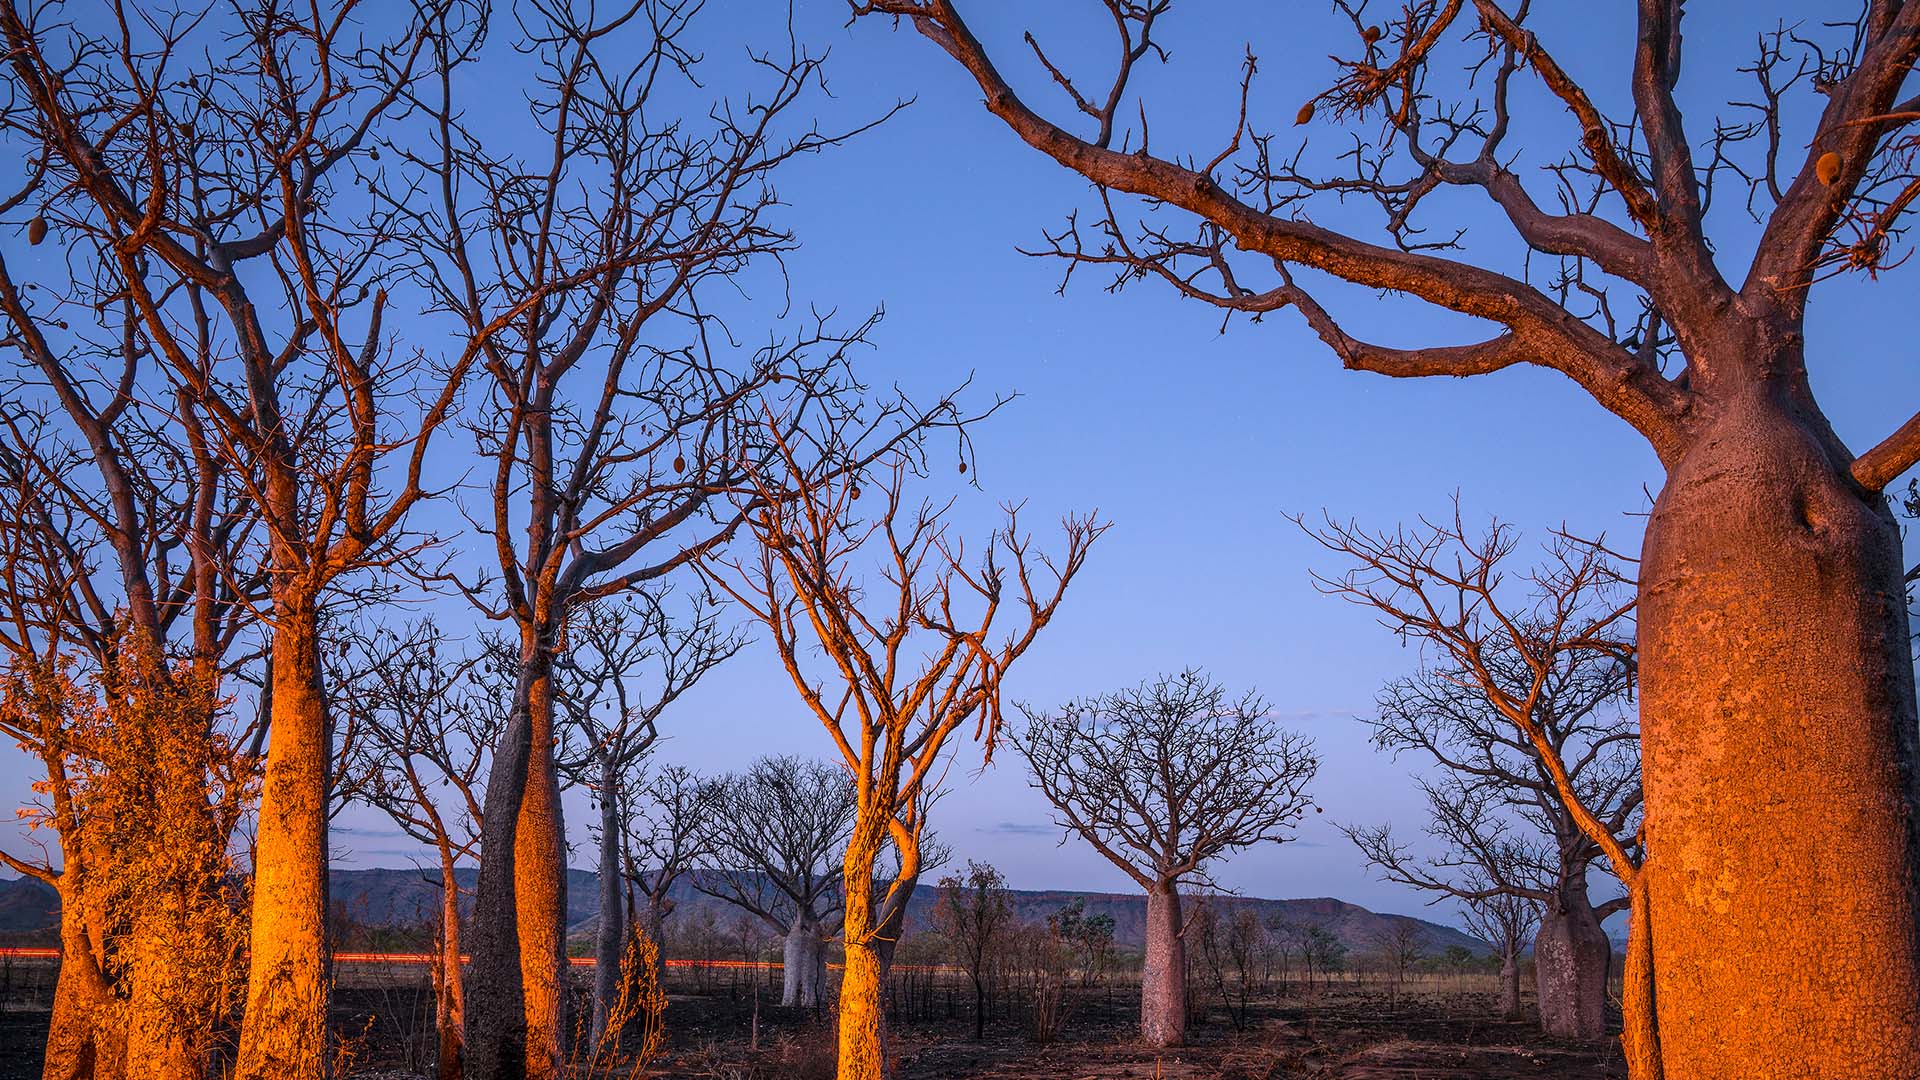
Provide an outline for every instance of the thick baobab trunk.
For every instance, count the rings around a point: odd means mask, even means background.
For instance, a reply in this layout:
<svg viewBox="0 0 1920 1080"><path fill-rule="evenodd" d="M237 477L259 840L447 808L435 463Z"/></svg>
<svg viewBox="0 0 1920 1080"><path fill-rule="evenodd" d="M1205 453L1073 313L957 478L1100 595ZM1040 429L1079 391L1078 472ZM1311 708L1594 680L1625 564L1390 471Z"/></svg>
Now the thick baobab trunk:
<svg viewBox="0 0 1920 1080"><path fill-rule="evenodd" d="M521 805L514 851L521 973L525 1015L527 1075L532 1080L547 1080L561 1075L565 1057L567 990L567 963L565 945L566 879L564 830L556 758L552 681L548 678L532 685L529 696L530 740L525 794Z"/></svg>
<svg viewBox="0 0 1920 1080"><path fill-rule="evenodd" d="M526 705L534 664L523 665L513 709L494 755L483 806L481 856L472 927L471 992L468 1001L467 1071L478 1080L521 1080L526 1074L527 1025L522 988L514 858L521 804L524 799L531 738Z"/></svg>
<svg viewBox="0 0 1920 1080"><path fill-rule="evenodd" d="M201 1057L205 1033L196 1029L210 1021L189 998L194 988L188 986L178 940L168 940L163 931L163 926L138 926L127 943L125 959L127 995L123 1010L126 1069L124 1075L130 1080L169 1080L200 1075L204 1071Z"/></svg>
<svg viewBox="0 0 1920 1080"><path fill-rule="evenodd" d="M328 738L325 701L321 690L316 608L308 599L275 604L271 672L272 725L255 841L249 980L235 1079L244 1080L326 1080L331 1068L328 1015L332 973L324 928L328 897Z"/></svg>
<svg viewBox="0 0 1920 1080"><path fill-rule="evenodd" d="M822 1004L825 978L825 943L817 921L805 911L795 914L785 939L783 955L783 981L782 1002L784 1006L818 1007Z"/></svg>
<svg viewBox="0 0 1920 1080"><path fill-rule="evenodd" d="M1510 1020L1519 1018L1522 1012L1520 967L1517 941L1509 941L1502 951L1500 973L1500 1007L1502 1016Z"/></svg>
<svg viewBox="0 0 1920 1080"><path fill-rule="evenodd" d="M1184 975L1185 961L1180 897L1174 883L1162 883L1147 893L1144 961L1142 975L1141 1034L1144 1042L1151 1047L1171 1047L1183 1044L1186 1018Z"/></svg>
<svg viewBox="0 0 1920 1080"><path fill-rule="evenodd" d="M606 1035L610 1013L620 993L623 952L627 933L620 878L620 814L617 798L619 778L617 768L610 755L602 755L600 783L600 838L598 858L599 923L595 941L595 969L592 995L591 1042L597 1053Z"/></svg>
<svg viewBox="0 0 1920 1080"><path fill-rule="evenodd" d="M452 850L443 842L441 848L442 898L440 948L435 975L437 1054L435 1080L461 1080L464 1061L464 989L458 907L459 893Z"/></svg>
<svg viewBox="0 0 1920 1080"><path fill-rule="evenodd" d="M1584 890L1584 883L1578 881L1544 906L1534 948L1536 984L1542 1029L1551 1036L1583 1040L1598 1040L1605 1037L1608 969L1611 961L1611 945Z"/></svg>
<svg viewBox="0 0 1920 1080"><path fill-rule="evenodd" d="M61 904L60 922L61 960L56 982L43 1061L42 1080L116 1080L123 1075L124 1050L119 1037L120 1028L109 987L88 928L85 903L78 893L83 886L84 870L76 865L79 860L69 854L60 882Z"/></svg>
<svg viewBox="0 0 1920 1080"><path fill-rule="evenodd" d="M1643 551L1638 610L1653 986L1666 1074L1687 1080L1847 1078L1853 1080L1909 1079L1920 1056L1920 932L1916 932L1916 721L1897 528L1881 498L1861 491L1845 471L1846 453L1801 396L1761 384L1712 403L1701 434L1675 463L1651 516Z"/></svg>

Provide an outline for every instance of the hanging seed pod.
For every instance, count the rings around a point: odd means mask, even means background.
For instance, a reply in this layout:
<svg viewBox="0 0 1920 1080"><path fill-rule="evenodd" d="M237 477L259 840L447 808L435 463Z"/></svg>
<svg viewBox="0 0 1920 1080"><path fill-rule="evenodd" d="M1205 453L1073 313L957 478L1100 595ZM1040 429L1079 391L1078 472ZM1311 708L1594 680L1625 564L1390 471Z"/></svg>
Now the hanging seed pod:
<svg viewBox="0 0 1920 1080"><path fill-rule="evenodd" d="M673 468L676 473L684 473L686 469L686 461L684 456L677 455L673 462Z"/></svg>
<svg viewBox="0 0 1920 1080"><path fill-rule="evenodd" d="M857 500L861 498L862 490L857 484L851 487L850 492L851 499Z"/></svg>
<svg viewBox="0 0 1920 1080"><path fill-rule="evenodd" d="M1315 113L1315 104L1312 100L1303 105L1297 113L1295 122L1296 126L1301 126L1311 122Z"/></svg>
<svg viewBox="0 0 1920 1080"><path fill-rule="evenodd" d="M46 219L42 216L35 215L28 224L27 234L30 245L37 246L45 240L48 230Z"/></svg>
<svg viewBox="0 0 1920 1080"><path fill-rule="evenodd" d="M961 474L965 474L968 470L968 464L963 460L961 460L958 465L958 470Z"/></svg>
<svg viewBox="0 0 1920 1080"><path fill-rule="evenodd" d="M371 160L378 161L382 158L379 150L376 146L375 148L370 149L369 155Z"/></svg>
<svg viewBox="0 0 1920 1080"><path fill-rule="evenodd" d="M1380 27L1376 25L1372 25L1365 28L1362 34L1363 40L1369 45L1378 41L1382 36L1382 31Z"/></svg>
<svg viewBox="0 0 1920 1080"><path fill-rule="evenodd" d="M1837 153L1830 151L1821 156L1816 163L1816 174L1819 180L1825 185L1831 186L1839 176L1841 164L1841 159Z"/></svg>

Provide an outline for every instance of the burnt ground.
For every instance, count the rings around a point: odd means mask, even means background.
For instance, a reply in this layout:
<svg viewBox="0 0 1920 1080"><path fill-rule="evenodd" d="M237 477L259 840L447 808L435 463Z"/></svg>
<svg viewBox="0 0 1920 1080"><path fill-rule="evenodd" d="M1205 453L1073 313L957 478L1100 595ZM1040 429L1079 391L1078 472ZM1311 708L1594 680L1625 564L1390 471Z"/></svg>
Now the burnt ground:
<svg viewBox="0 0 1920 1080"><path fill-rule="evenodd" d="M1598 1080L1625 1077L1616 1045L1580 1045L1545 1040L1531 1023L1501 1020L1489 993L1474 980L1437 980L1393 1004L1383 987L1338 982L1317 992L1268 997L1254 1002L1240 1031L1218 1007L1190 1030L1191 1046L1159 1053L1142 1048L1132 1038L1138 1008L1127 987L1070 991L1058 1035L1044 1044L1031 1038L1028 1015L1016 1002L991 1006L985 1037L974 1039L971 993L962 986L937 986L892 1021L891 1030L900 1080L1087 1080L1213 1078L1224 1080ZM750 986L735 979L682 980L675 972L667 1017L667 1048L648 1075L726 1080L822 1080L833 1074L832 1011L783 1009L763 1002L756 1011ZM336 1026L342 1037L349 1076L390 1080L425 1075L433 1006L418 970L344 975L337 993ZM52 968L37 972L16 968L0 975L0 1080L37 1079Z"/></svg>

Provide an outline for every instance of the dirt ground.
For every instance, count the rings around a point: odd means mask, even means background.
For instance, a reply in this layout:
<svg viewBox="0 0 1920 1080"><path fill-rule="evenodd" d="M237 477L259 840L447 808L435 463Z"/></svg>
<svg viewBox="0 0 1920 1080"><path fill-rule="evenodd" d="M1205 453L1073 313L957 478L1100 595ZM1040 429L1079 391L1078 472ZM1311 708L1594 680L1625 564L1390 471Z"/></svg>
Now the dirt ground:
<svg viewBox="0 0 1920 1080"><path fill-rule="evenodd" d="M1191 1045L1160 1053L1142 1048L1131 1039L1138 1008L1127 986L1070 991L1058 1035L1044 1045L1031 1038L1025 1010L1010 1002L991 1007L985 1038L974 1039L971 994L963 987L939 986L893 1018L890 1029L900 1080L1087 1080L1213 1078L1224 1080L1545 1080L1599 1080L1626 1075L1616 1045L1560 1044L1542 1037L1531 1023L1503 1021L1496 1015L1490 990L1471 979L1435 980L1391 1003L1384 987L1349 983L1255 1000L1240 1031L1218 1007L1190 1030ZM750 986L737 980L670 978L666 1051L648 1075L723 1080L821 1080L833 1074L832 1011L792 1010L755 1002ZM336 1025L348 1052L348 1075L368 1080L399 1080L425 1075L431 1036L431 999L417 971L344 973L337 993ZM51 973L15 970L0 977L0 1080L37 1080Z"/></svg>

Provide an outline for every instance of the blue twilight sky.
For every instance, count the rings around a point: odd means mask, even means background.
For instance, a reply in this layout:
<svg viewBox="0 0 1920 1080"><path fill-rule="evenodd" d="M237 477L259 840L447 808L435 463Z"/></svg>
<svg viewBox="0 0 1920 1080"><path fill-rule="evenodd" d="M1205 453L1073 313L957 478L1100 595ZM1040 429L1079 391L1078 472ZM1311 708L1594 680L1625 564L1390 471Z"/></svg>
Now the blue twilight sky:
<svg viewBox="0 0 1920 1080"><path fill-rule="evenodd" d="M1494 513L1531 531L1564 524L1631 550L1660 469L1640 438L1559 376L1529 368L1471 380L1396 381L1345 371L1291 312L1221 331L1219 314L1144 282L1115 297L1091 274L1056 296L1061 266L1016 253L1089 201L1088 185L1027 149L986 112L960 69L918 36L874 17L848 27L840 0L802 0L795 30L814 49L831 48L825 127L872 117L899 99L915 99L896 118L840 149L794 163L777 182L803 249L786 261L796 305L887 310L865 368L874 382L935 389L972 372L980 394L1016 390L1021 397L976 433L981 491L961 493L959 528L980 535L999 500L1025 499L1037 535L1061 512L1096 508L1114 522L1054 623L1012 673L1010 699L1047 704L1187 665L1202 665L1231 687L1259 687L1287 723L1316 739L1324 764L1314 792L1326 815L1306 821L1298 842L1243 852L1219 867L1221 883L1260 897L1337 896L1378 909L1417 911L1427 898L1376 880L1331 823L1391 820L1411 835L1423 816L1402 762L1372 753L1360 722L1378 686L1417 661L1365 612L1314 591L1308 571L1338 567L1282 516L1325 511L1380 526L1445 509L1456 490L1470 519ZM1344 149L1348 135L1325 121L1293 129L1293 110L1332 79L1328 54L1353 35L1322 3L1188 0L1163 21L1170 66L1145 65L1138 77L1156 152L1211 157L1231 132L1240 60L1250 42L1261 62L1251 104L1255 126L1322 155ZM1809 353L1821 399L1843 437L1860 450L1920 407L1910 283L1897 274L1877 285L1849 280L1820 288L1810 316ZM1126 878L1081 843L1064 843L1011 753L975 777L966 745L936 823L959 857L992 860L1017 888L1130 888ZM666 717L660 759L723 772L770 751L824 756L831 748L767 650L756 645L710 678ZM1097 78L1109 69L1110 23L1093 0L1016 5L979 0L963 6L1016 82L1058 117L1068 116L1017 35L1028 24L1057 55ZM1732 72L1753 53L1755 32L1780 20L1816 22L1833 4L1697 5L1689 10L1683 106L1698 144L1722 102L1745 91ZM1632 47L1632 5L1553 4L1536 26L1548 47L1618 116ZM707 94L729 94L752 78L739 38L780 44L786 6L773 0L712 0L702 18ZM1326 301L1372 338L1395 344L1469 340L1464 320L1362 290L1323 285ZM343 865L405 865L412 847L370 814L346 816L335 842ZM1442 210L1485 258L1515 269L1511 238L1481 203L1461 197ZM1572 144L1564 112L1536 98L1511 143L1537 161ZM1728 273L1738 279L1756 232L1735 195L1725 195L1711 223ZM781 298L765 286L735 318L748 339ZM492 80L503 129L525 110L509 79ZM576 865L587 865L585 798L569 799ZM1364 229L1375 219L1357 205L1328 208L1319 220ZM16 762L0 778L0 796L23 794L28 778Z"/></svg>

